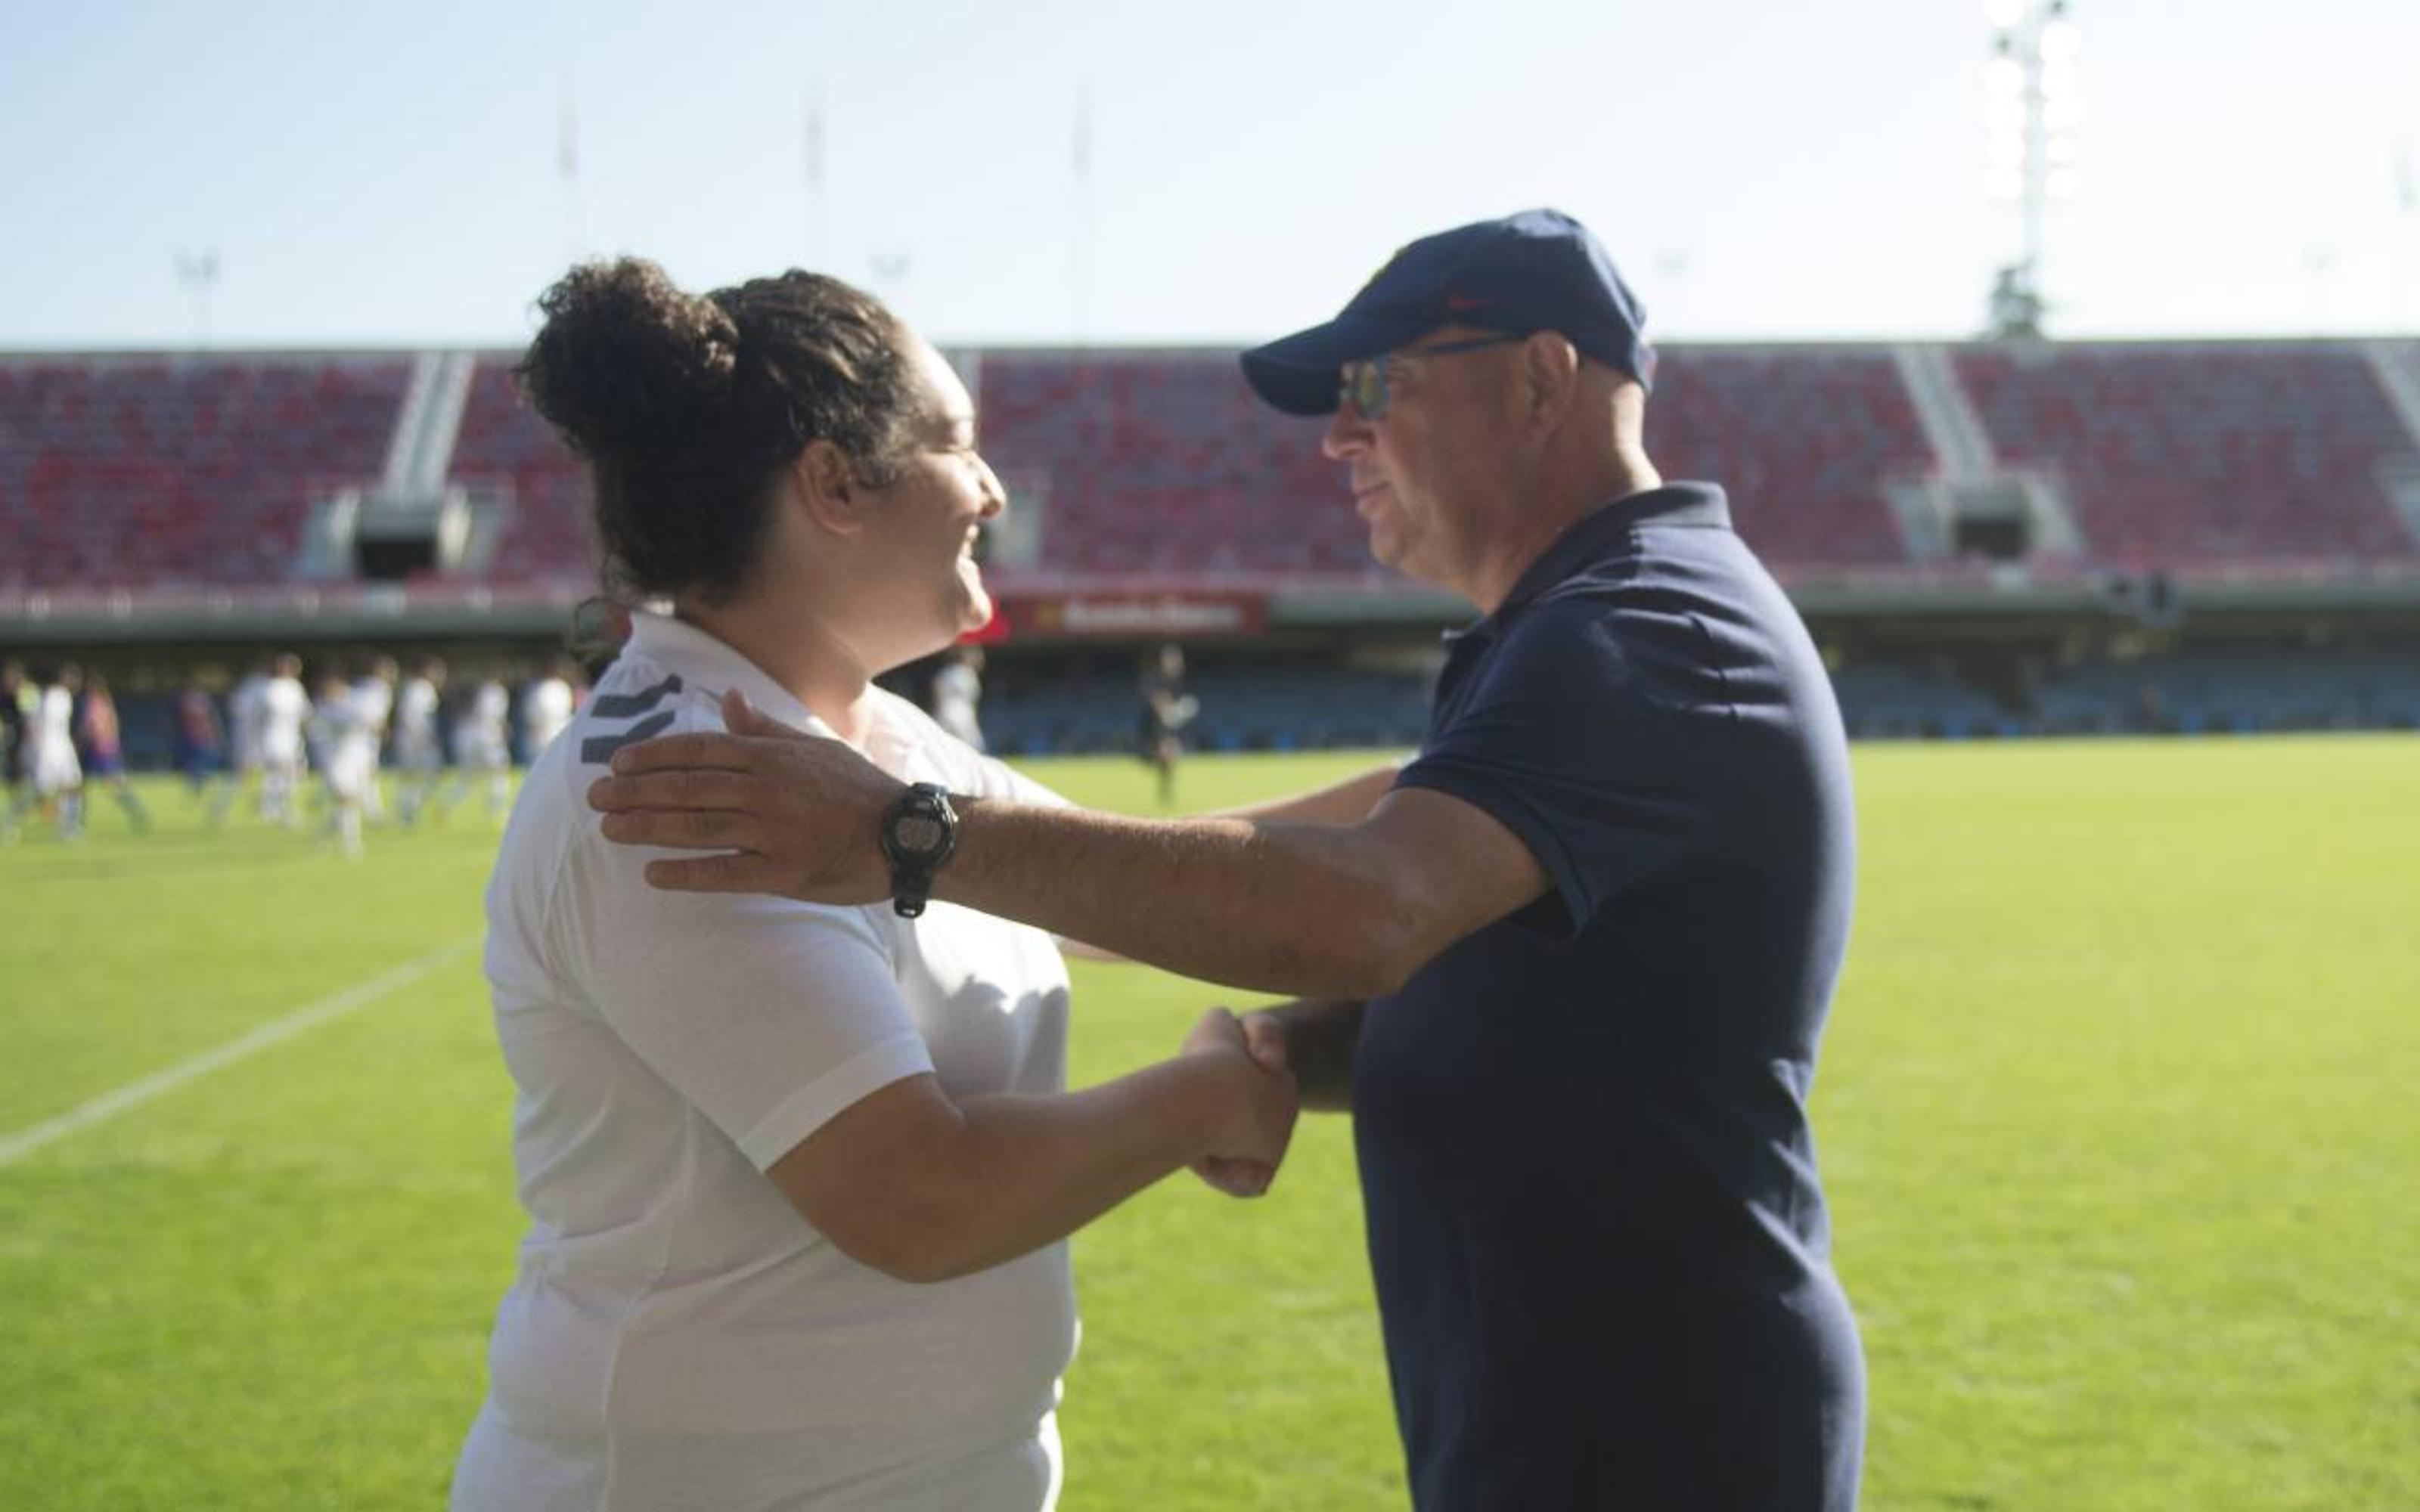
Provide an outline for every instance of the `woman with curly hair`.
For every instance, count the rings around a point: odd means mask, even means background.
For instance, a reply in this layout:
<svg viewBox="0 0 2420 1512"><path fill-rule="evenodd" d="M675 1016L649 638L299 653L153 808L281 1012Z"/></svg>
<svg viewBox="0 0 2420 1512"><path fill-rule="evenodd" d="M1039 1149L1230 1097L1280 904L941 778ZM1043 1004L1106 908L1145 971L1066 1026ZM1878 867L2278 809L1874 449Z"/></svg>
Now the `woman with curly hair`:
<svg viewBox="0 0 2420 1512"><path fill-rule="evenodd" d="M943 795L1048 797L875 684L876 675L942 649L990 613L973 546L1006 500L976 449L971 401L943 359L873 299L833 279L795 271L692 298L645 261L580 267L543 297L544 324L520 371L527 398L589 464L608 590L635 608L630 637L574 723L529 772L489 888L487 965L501 1046L518 1089L513 1143L530 1229L493 1331L489 1390L456 1471L457 1509L1044 1508L1056 1497L1056 1384L1077 1337L1065 1237L1140 1189L1195 1161L1273 1172L1296 1112L1292 1078L1256 1065L1223 1010L1204 1016L1177 1057L1079 1092L1063 1088L1068 983L1055 942L1037 931L923 899L917 881L954 824ZM622 745L670 731L719 729L744 707L852 744L911 786L919 806L894 818L898 899L861 908L651 890L648 850L613 844L583 795Z"/></svg>

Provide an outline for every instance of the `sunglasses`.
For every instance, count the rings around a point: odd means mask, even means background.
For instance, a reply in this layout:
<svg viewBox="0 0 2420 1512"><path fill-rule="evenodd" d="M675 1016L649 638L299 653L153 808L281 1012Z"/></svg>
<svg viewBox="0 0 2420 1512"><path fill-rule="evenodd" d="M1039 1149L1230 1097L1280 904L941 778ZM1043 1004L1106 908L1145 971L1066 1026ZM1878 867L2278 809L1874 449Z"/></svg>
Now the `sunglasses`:
<svg viewBox="0 0 2420 1512"><path fill-rule="evenodd" d="M1393 358L1457 354L1527 340L1527 334L1506 332L1420 347L1413 347L1348 363L1343 367L1340 388L1340 407L1348 407L1364 422L1375 422L1385 415L1390 400L1387 365Z"/></svg>

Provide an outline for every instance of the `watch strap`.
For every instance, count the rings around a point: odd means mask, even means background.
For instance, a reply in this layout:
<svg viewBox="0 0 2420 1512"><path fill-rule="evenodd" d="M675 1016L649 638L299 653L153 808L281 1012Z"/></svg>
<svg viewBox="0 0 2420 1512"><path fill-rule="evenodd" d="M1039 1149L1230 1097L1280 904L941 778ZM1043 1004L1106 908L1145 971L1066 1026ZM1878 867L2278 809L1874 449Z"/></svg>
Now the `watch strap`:
<svg viewBox="0 0 2420 1512"><path fill-rule="evenodd" d="M881 831L883 851L890 865L894 914L907 918L920 918L928 903L935 873L954 851L956 818L944 787L929 782L910 783L886 809ZM926 850L910 850L899 841L899 826L908 820L920 820L938 828L940 838L938 847Z"/></svg>

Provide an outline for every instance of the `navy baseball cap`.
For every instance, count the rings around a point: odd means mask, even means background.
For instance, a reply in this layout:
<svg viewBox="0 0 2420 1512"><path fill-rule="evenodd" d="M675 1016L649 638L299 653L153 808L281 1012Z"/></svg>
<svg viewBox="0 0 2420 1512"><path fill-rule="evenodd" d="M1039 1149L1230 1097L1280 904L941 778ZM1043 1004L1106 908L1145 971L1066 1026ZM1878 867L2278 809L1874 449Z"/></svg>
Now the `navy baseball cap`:
<svg viewBox="0 0 2420 1512"><path fill-rule="evenodd" d="M1548 330L1569 338L1584 355L1618 368L1652 388L1656 355L1644 335L1645 311L1593 235L1576 220L1558 210L1539 208L1437 233L1403 246L1331 321L1247 351L1240 358L1246 379L1261 397L1280 411L1302 416L1328 415L1339 405L1340 369L1349 363L1381 355L1449 324L1523 334Z"/></svg>

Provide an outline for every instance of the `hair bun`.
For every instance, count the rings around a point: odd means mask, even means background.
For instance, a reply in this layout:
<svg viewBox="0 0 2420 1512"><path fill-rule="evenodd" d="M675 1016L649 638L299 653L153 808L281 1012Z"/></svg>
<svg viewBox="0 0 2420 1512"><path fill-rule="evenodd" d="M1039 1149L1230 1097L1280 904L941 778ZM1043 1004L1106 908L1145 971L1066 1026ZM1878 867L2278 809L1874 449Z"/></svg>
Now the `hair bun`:
<svg viewBox="0 0 2420 1512"><path fill-rule="evenodd" d="M522 389L533 407L584 455L622 455L693 446L729 400L736 370L738 331L730 315L715 301L684 294L651 260L626 257L577 266L542 295L537 305L546 319L519 370Z"/></svg>

